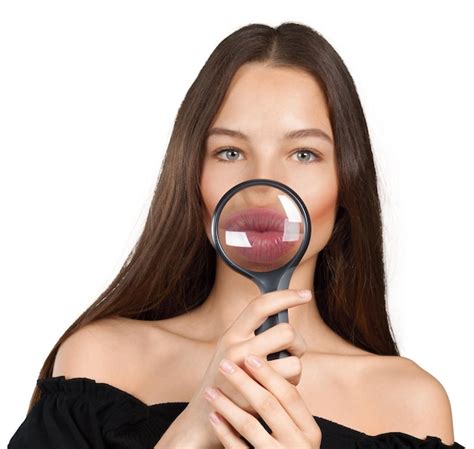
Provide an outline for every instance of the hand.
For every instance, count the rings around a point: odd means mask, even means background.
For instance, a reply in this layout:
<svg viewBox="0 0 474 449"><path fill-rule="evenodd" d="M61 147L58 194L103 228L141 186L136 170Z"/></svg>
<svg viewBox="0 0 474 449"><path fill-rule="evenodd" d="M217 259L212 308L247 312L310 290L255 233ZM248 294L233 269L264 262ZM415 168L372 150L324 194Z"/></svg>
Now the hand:
<svg viewBox="0 0 474 449"><path fill-rule="evenodd" d="M213 389L217 395L214 399L206 394L206 398L217 412L217 417L221 419L215 424L210 415L210 421L217 436L225 448L241 449L250 447L241 439L241 435L257 449L282 448L291 448L320 449L322 436L321 431L296 388L277 373L270 365L268 361L259 357L245 357L245 365L250 371L252 376L248 375L246 371L229 360L223 359L220 365L220 371L233 386L246 397L272 431L271 435L256 418L239 407L222 392L218 389ZM260 368L250 365L252 359L260 363ZM225 366L231 367L232 373L224 371Z"/></svg>
<svg viewBox="0 0 474 449"><path fill-rule="evenodd" d="M266 362L271 365L275 372L295 385L299 383L301 372L301 363L299 358L303 355L306 349L306 345L301 335L288 323L281 323L255 336L255 331L268 317L288 308L300 305L312 299L300 297L295 290L286 289L267 293L254 298L245 308L219 339L212 358L198 388L187 406L170 426L160 439L156 447L176 448L181 447L204 448L208 449L223 448L208 422L208 415L211 410L210 405L204 397L204 390L209 385L217 385L226 395L232 401L248 413L255 416L259 414L243 394L225 379L219 371L219 362L224 357L232 360L236 363L242 363L245 356L252 353L265 357L269 354L282 350L287 349L291 356Z"/></svg>

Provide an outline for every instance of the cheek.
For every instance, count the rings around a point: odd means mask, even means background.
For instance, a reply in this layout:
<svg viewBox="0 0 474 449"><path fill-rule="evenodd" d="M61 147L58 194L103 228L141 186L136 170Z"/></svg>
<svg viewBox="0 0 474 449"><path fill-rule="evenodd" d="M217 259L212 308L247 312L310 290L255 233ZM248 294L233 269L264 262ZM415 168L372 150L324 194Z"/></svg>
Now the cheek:
<svg viewBox="0 0 474 449"><path fill-rule="evenodd" d="M325 247L331 237L334 226L337 210L337 198L338 192L336 180L334 179L329 182L322 182L314 185L310 192L306 191L306 194L302 198L305 203L311 218L311 225L312 229L310 243L304 256L310 257L319 252Z"/></svg>
<svg viewBox="0 0 474 449"><path fill-rule="evenodd" d="M200 189L205 209L202 211L204 224L206 233L210 242L212 242L210 228L212 215L218 202L225 192L236 184L222 177L222 170L217 170L210 164L204 164L201 176L200 185Z"/></svg>
<svg viewBox="0 0 474 449"><path fill-rule="evenodd" d="M201 177L200 188L202 199L204 206L204 210L202 210L202 217L205 228L206 233L208 237L209 241L212 241L210 235L210 227L211 215L216 203L214 202L212 184L211 186L210 181L204 169Z"/></svg>

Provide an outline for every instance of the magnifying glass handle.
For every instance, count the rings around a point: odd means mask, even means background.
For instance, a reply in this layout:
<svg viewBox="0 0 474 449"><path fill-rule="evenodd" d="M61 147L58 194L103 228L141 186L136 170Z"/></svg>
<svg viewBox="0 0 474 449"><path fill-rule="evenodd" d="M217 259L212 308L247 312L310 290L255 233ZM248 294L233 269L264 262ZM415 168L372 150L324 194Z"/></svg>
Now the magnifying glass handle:
<svg viewBox="0 0 474 449"><path fill-rule="evenodd" d="M284 322L289 323L288 316L288 309L284 309L286 310L281 311L276 314L269 316L255 331L255 335L259 335L259 334L276 325ZM267 358L268 361L289 357L290 353L286 350L281 350L283 351L278 351L274 353L269 354Z"/></svg>

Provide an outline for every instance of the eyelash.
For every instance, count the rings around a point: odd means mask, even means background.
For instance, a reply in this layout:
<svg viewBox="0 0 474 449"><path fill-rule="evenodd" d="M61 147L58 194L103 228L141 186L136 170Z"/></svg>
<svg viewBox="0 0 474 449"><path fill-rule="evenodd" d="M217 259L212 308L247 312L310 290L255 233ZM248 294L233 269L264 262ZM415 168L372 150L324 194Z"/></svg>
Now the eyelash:
<svg viewBox="0 0 474 449"><path fill-rule="evenodd" d="M304 152L312 154L316 159L312 161L304 162L303 160L303 164L307 164L315 162L321 159L319 155L312 151L308 149L302 148L304 149L299 149L294 152L293 154L299 153L300 152ZM221 154L220 153L227 151L233 150L234 151L240 152L241 151L237 149L232 147L227 147L220 150L218 150L213 153L217 156ZM226 163L231 162L235 162L237 161L227 160L217 158L217 161Z"/></svg>

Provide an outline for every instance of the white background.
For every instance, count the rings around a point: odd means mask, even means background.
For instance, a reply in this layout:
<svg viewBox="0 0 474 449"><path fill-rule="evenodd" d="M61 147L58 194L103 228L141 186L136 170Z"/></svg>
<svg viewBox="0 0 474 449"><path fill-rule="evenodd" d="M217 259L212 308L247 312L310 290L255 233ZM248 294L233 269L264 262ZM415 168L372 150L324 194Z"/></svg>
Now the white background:
<svg viewBox="0 0 474 449"><path fill-rule="evenodd" d="M1 334L3 361L0 396L3 410L0 445L5 446L23 419L41 364L62 333L99 295L116 274L141 231L176 113L184 95L212 51L224 37L246 24L259 22L275 26L286 20L307 24L321 32L340 54L354 78L366 114L379 176L385 226L389 312L402 355L415 361L442 382L451 400L456 441L468 447L474 442L472 435L472 355L473 199L473 50L474 34L467 2L318 2L201 2L190 3L80 1L5 1L0 4L0 78L1 286Z"/></svg>

